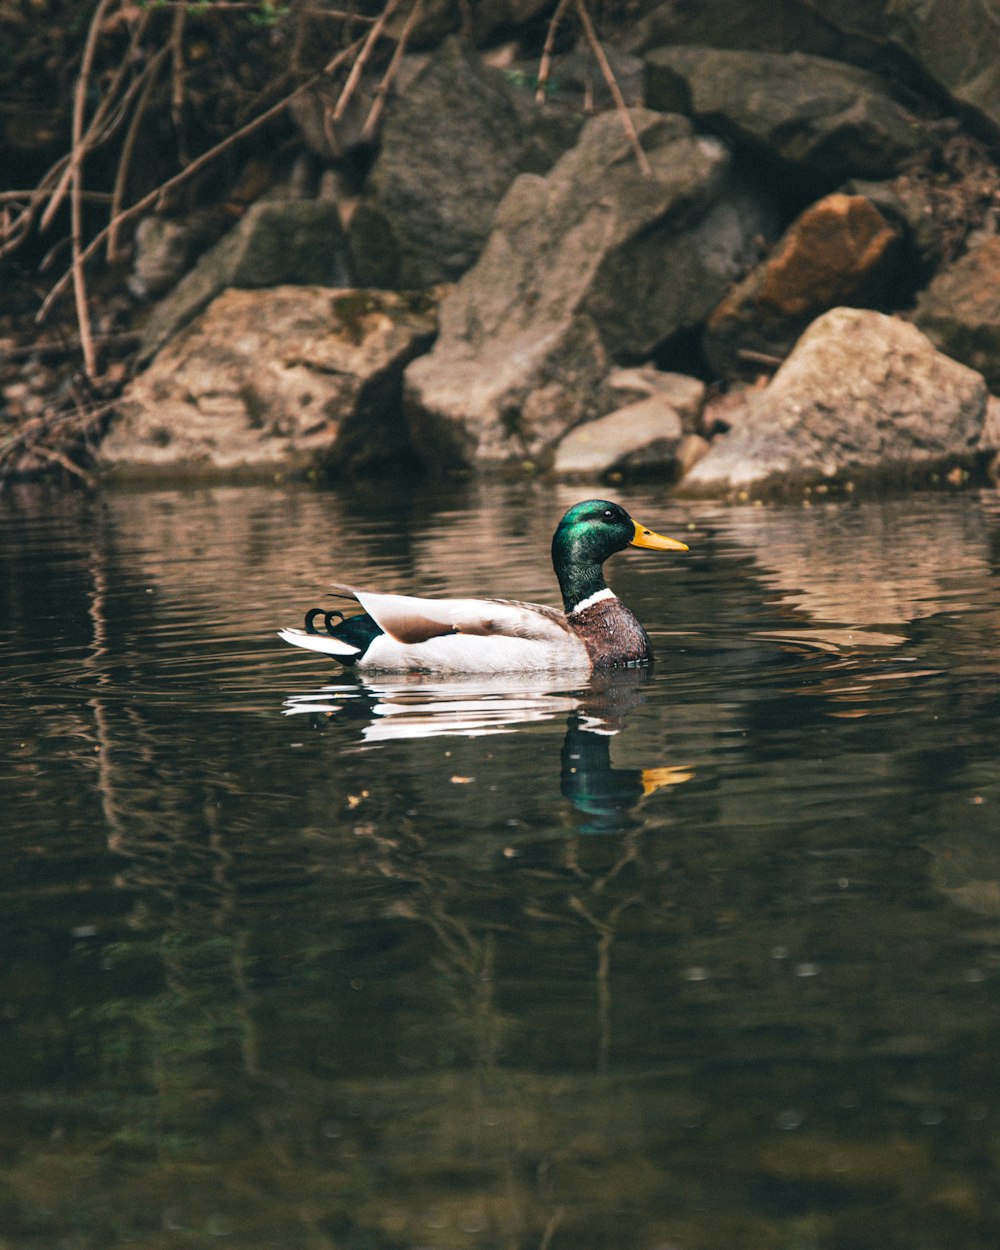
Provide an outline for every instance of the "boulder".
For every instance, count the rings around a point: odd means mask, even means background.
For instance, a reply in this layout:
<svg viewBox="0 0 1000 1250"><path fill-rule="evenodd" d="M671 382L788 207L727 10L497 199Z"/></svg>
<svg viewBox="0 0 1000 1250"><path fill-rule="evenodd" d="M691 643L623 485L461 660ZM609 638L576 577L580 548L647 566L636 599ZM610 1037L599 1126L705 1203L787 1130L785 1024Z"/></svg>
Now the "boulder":
<svg viewBox="0 0 1000 1250"><path fill-rule="evenodd" d="M993 8L981 0L814 0L768 0L768 4L734 3L730 0L662 0L635 23L624 43L630 51L638 53L662 46L699 45L719 49L809 54L862 67L919 93L949 96L988 139L995 139L1000 128L1000 33Z"/></svg>
<svg viewBox="0 0 1000 1250"><path fill-rule="evenodd" d="M667 375L677 377L677 404L671 403L670 390L662 389L606 415L576 427L561 440L556 448L553 469L558 476L569 478L631 477L675 475L680 446L697 417L704 399L705 385L696 380L678 375Z"/></svg>
<svg viewBox="0 0 1000 1250"><path fill-rule="evenodd" d="M756 353L783 358L805 328L820 314L837 305L870 306L882 303L891 288L901 260L901 232L866 197L833 193L812 205L791 225L768 258L727 294L708 319L703 341L706 358L718 376L733 376L747 370L746 353L751 361Z"/></svg>
<svg viewBox="0 0 1000 1250"><path fill-rule="evenodd" d="M326 200L265 200L252 205L239 222L216 245L202 255L196 266L153 308L143 323L140 359L147 360L179 329L188 323L227 287L250 289L289 284L346 285L346 253L337 205Z"/></svg>
<svg viewBox="0 0 1000 1250"><path fill-rule="evenodd" d="M980 0L893 0L888 10L893 39L920 66L927 76L980 121L994 140L1000 132L1000 28L995 7Z"/></svg>
<svg viewBox="0 0 1000 1250"><path fill-rule="evenodd" d="M446 41L402 93L387 107L380 148L362 199L351 216L348 233L353 279L359 286L404 289L417 289L459 278L475 261L488 237L495 210L515 177L522 172L544 173L575 140L581 121L536 105L530 95L516 89L502 72L485 65L474 50L456 37Z"/></svg>
<svg viewBox="0 0 1000 1250"><path fill-rule="evenodd" d="M643 176L616 113L599 114L588 122L577 146L561 158L548 177L521 175L504 198L483 256L445 300L441 309L441 334L432 353L411 365L406 374L406 403L418 445L433 448L433 459L465 465L548 458L555 443L573 426L600 414L601 383L615 359L648 357L678 331L699 324L744 265L765 216L755 203L727 188L728 156L720 142L697 136L686 119L637 109L631 113L651 166L651 176Z"/></svg>
<svg viewBox="0 0 1000 1250"><path fill-rule="evenodd" d="M702 45L718 48L779 52L803 52L858 64L873 64L877 57L884 62L887 48L883 5L869 0L768 0L767 4L735 3L731 0L663 0L636 22L625 46L636 52L666 45Z"/></svg>
<svg viewBox="0 0 1000 1250"><path fill-rule="evenodd" d="M988 390L980 375L937 351L924 334L908 323L873 311L839 308L824 314L807 330L766 389L752 394L737 425L714 442L710 451L683 480L679 489L687 495L756 495L805 486L916 479L941 469L968 464L974 459L983 430Z"/></svg>
<svg viewBox="0 0 1000 1250"><path fill-rule="evenodd" d="M762 156L787 169L802 172L831 187L849 177L884 178L892 175L930 145L930 137L914 116L893 98L881 80L869 72L828 59L796 53L790 55L688 46L656 48L646 54L646 101L651 108L684 113L737 148Z"/></svg>
<svg viewBox="0 0 1000 1250"><path fill-rule="evenodd" d="M994 236L972 248L950 266L940 271L919 298L913 316L914 321L942 351L982 373L991 388L1000 390L1000 237Z"/></svg>
<svg viewBox="0 0 1000 1250"><path fill-rule="evenodd" d="M169 344L121 396L118 418L97 451L99 464L122 474L142 475L164 471L267 474L333 470L365 472L397 463L409 450L400 413L402 370L415 354L428 348L437 328L433 300L385 292L282 286L264 291L227 290Z"/></svg>
<svg viewBox="0 0 1000 1250"><path fill-rule="evenodd" d="M653 397L663 400L679 415L685 432L701 431L701 418L706 396L706 385L697 378L678 373L660 370L650 365L613 368L602 385L601 412L609 413L628 405Z"/></svg>

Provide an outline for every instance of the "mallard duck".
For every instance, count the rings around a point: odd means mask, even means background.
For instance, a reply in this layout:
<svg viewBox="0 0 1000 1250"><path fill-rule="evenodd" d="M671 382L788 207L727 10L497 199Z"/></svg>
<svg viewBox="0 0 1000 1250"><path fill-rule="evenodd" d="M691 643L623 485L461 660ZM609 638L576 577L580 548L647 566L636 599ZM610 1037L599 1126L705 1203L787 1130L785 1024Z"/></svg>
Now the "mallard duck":
<svg viewBox="0 0 1000 1250"><path fill-rule="evenodd" d="M335 584L336 591L357 601L364 611L353 616L315 608L306 614L304 629L283 629L279 635L291 644L328 654L347 666L366 671L414 671L482 673L568 669L589 670L641 664L653 658L650 640L636 617L606 585L602 565L613 554L630 546L660 551L687 551L685 543L655 533L633 520L620 504L591 498L568 509L552 537L552 561L562 594L564 611L533 603L498 599L432 599L364 590ZM316 618L323 618L325 630L316 628Z"/></svg>

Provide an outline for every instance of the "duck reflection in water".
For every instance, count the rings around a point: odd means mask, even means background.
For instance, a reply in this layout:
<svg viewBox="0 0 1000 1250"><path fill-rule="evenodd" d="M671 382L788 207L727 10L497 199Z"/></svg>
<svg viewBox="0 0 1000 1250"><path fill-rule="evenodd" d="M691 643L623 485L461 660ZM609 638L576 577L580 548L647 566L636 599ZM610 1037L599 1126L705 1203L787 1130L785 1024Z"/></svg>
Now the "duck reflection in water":
<svg viewBox="0 0 1000 1250"><path fill-rule="evenodd" d="M649 669L608 671L595 677L575 710L569 714L560 759L560 791L585 819L578 831L585 833L614 833L635 824L630 813L639 801L663 787L680 784L694 776L690 769L673 766L653 768L616 768L611 762L611 742L624 729L629 711L645 701L641 688L649 679Z"/></svg>
<svg viewBox="0 0 1000 1250"><path fill-rule="evenodd" d="M566 730L560 754L560 792L583 817L579 833L612 833L633 826L631 811L640 800L662 788L688 781L694 773L686 767L618 768L611 763L611 741L624 730L629 712L644 702L643 688L651 674L647 668L626 668L604 672L523 677L480 676L442 680L419 674L395 676L389 681L355 679L285 700L285 715L307 715L312 728L323 729L352 722L360 727L358 746L363 748L394 741L445 736L472 737L514 733L529 724L566 716Z"/></svg>

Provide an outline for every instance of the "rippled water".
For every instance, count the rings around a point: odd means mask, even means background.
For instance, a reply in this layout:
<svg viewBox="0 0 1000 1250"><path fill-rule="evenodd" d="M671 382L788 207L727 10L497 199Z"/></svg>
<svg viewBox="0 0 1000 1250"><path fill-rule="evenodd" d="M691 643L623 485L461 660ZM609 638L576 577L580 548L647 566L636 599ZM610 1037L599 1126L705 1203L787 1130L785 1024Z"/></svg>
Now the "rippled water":
<svg viewBox="0 0 1000 1250"><path fill-rule="evenodd" d="M498 593L555 602L548 547L554 521L581 491L519 483L386 498L253 487L61 496L27 489L0 498L0 1125L0 1249L89 1250L231 1247L289 1250L731 1250L990 1247L1000 1242L1000 734L1000 498L976 493L767 509L674 504L651 489L617 495L642 522L691 544L688 556L627 553L609 564L610 581L645 621L660 658L653 670L590 681L353 680L320 656L292 651L274 637L337 580L429 594Z"/></svg>

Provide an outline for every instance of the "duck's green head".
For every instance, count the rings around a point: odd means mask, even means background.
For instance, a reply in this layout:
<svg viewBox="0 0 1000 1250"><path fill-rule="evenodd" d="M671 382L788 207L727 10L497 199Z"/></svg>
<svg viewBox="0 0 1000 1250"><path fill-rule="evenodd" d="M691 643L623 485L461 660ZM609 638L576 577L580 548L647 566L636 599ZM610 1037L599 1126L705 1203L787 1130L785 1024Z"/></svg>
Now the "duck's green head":
<svg viewBox="0 0 1000 1250"><path fill-rule="evenodd" d="M565 513L556 530L552 545L553 565L562 590L566 610L570 611L585 599L605 588L601 565L613 554L630 546L662 551L687 551L687 546L682 542L659 535L638 523L618 504L603 499L589 499L576 504Z"/></svg>

